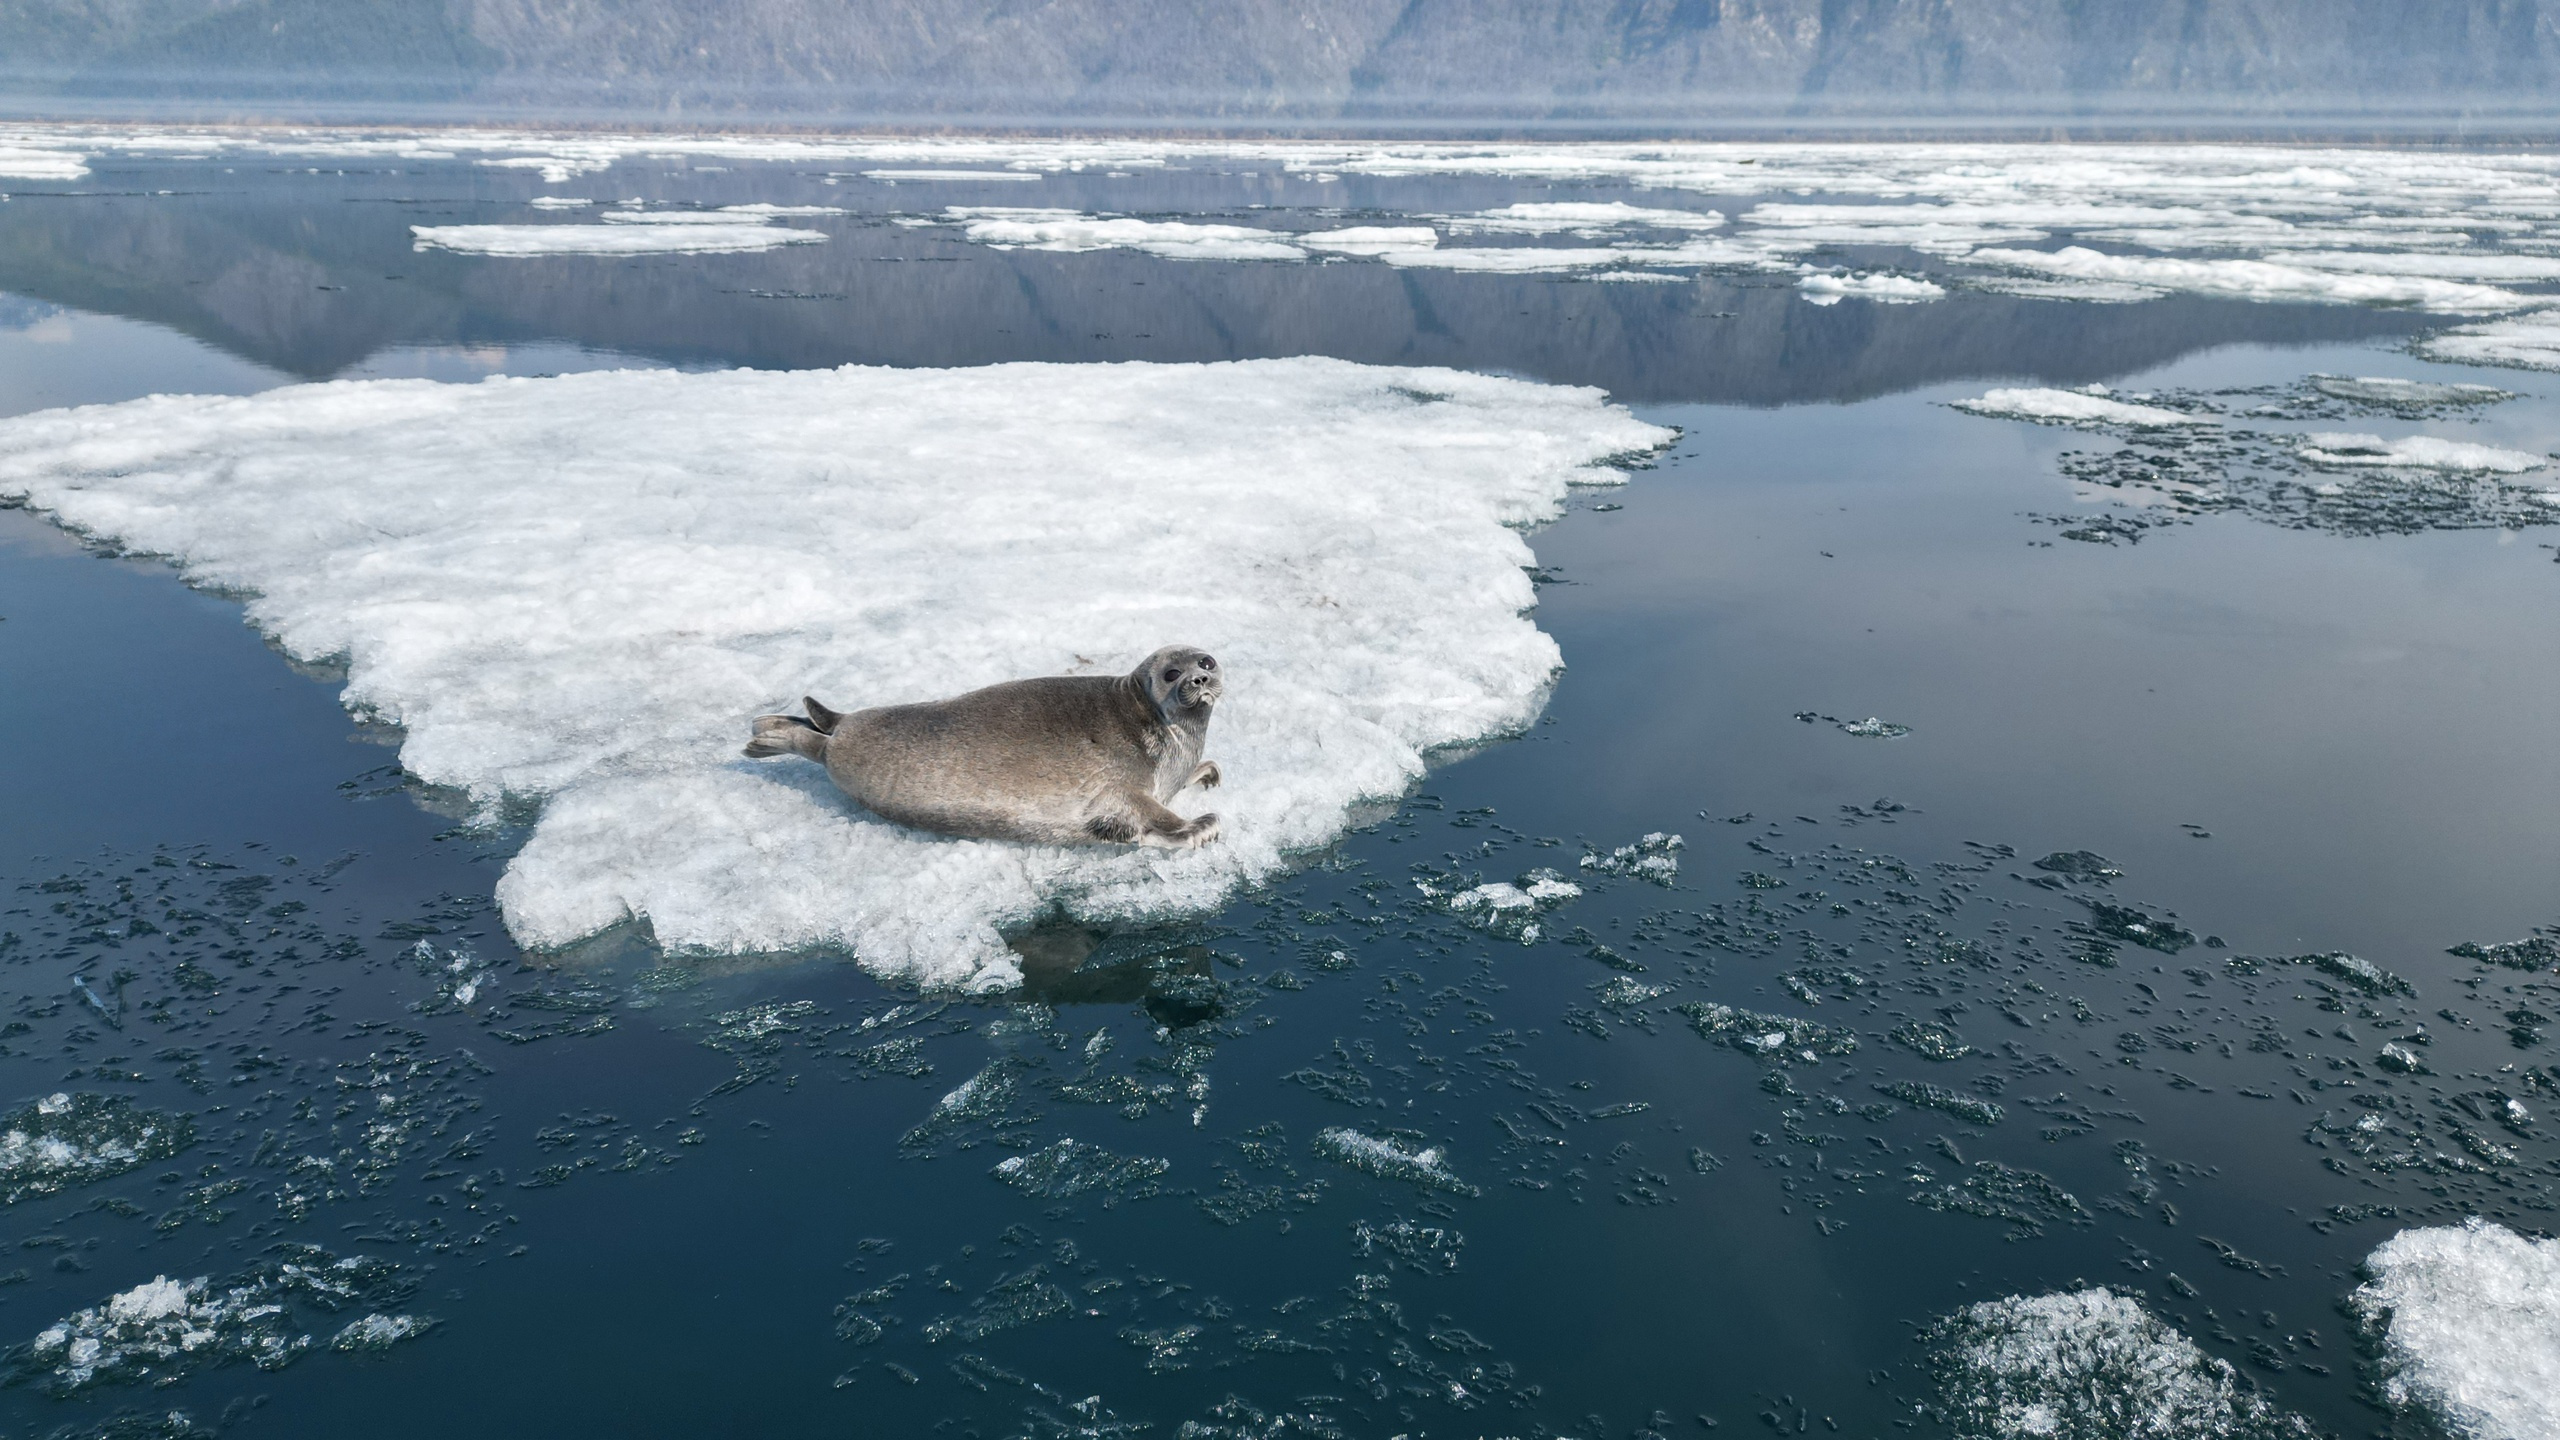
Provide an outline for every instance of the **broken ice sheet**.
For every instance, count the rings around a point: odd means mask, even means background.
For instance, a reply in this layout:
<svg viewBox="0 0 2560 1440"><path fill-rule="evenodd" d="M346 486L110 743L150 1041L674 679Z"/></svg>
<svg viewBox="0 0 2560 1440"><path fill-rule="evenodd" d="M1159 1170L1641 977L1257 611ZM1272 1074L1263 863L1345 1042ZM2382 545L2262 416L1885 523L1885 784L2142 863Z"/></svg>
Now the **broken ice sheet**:
<svg viewBox="0 0 2560 1440"><path fill-rule="evenodd" d="M1533 623L1525 527L1559 516L1569 486L1621 482L1609 461L1670 440L1589 390L1308 358L1215 365L1006 365L960 370L606 372L461 385L385 380L290 387L251 397L169 397L21 417L0 426L0 490L99 538L173 558L193 581L250 594L249 616L295 658L344 660L349 708L405 729L402 764L425 781L466 791L485 818L526 802L541 814L496 889L510 930L529 947L554 947L636 920L668 949L735 953L839 945L875 970L940 985L1009 986L1020 973L998 930L1058 910L1094 923L1205 909L1340 832L1355 801L1399 795L1438 748L1512 732L1535 716L1561 655ZM811 693L844 707L919 700L1026 674L1111 672L1175 639L1213 649L1231 679L1209 742L1225 773L1222 842L1187 854L943 840L892 827L845 802L814 766L739 760L747 719ZM1131 564L1178 532L1193 568Z"/></svg>

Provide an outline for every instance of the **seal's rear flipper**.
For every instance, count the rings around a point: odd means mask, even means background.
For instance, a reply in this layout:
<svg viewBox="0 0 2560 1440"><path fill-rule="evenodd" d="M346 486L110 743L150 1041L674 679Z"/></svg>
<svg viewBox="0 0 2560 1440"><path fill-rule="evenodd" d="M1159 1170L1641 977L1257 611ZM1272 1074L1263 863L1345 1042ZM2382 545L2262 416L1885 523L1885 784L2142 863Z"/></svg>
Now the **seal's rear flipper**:
<svg viewBox="0 0 2560 1440"><path fill-rule="evenodd" d="M808 721L795 716L769 715L755 718L752 737L743 751L748 758L764 758L777 755L793 754L823 762L826 739L824 733Z"/></svg>
<svg viewBox="0 0 2560 1440"><path fill-rule="evenodd" d="M843 713L834 711L812 698L804 696L803 704L809 714L809 724L822 735L832 735Z"/></svg>

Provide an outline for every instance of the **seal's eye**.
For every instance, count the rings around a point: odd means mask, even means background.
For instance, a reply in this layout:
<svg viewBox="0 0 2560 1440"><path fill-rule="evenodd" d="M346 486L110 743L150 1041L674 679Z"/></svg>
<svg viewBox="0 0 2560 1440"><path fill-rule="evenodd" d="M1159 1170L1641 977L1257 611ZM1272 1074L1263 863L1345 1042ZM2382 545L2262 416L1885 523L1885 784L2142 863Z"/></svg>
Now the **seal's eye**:
<svg viewBox="0 0 2560 1440"><path fill-rule="evenodd" d="M1201 669L1205 671L1215 671L1216 663L1212 657L1202 656L1198 663Z"/></svg>
<svg viewBox="0 0 2560 1440"><path fill-rule="evenodd" d="M1163 679L1168 684L1177 682L1180 676L1179 669L1168 669L1164 674Z"/></svg>

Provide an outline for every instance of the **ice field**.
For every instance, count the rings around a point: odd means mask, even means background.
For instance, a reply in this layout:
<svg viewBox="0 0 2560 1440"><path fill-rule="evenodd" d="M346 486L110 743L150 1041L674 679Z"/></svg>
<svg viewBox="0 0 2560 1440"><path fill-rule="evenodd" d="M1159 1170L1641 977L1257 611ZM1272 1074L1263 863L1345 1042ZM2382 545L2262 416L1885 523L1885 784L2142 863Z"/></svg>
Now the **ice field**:
<svg viewBox="0 0 2560 1440"><path fill-rule="evenodd" d="M2531 153L2227 146L1252 144L0 127L0 1028L1 1432L133 1436L540 1431L1240 1437L1778 1435L2542 1440L2560 1433L2560 1065L2556 582L2560 582L2560 160ZM928 698L1023 674L1114 672L1172 641L1214 651L1230 679L1209 735L1225 840L1195 853L1052 849L918 836L846 804L812 765L740 758L748 719L811 694L839 708Z"/></svg>

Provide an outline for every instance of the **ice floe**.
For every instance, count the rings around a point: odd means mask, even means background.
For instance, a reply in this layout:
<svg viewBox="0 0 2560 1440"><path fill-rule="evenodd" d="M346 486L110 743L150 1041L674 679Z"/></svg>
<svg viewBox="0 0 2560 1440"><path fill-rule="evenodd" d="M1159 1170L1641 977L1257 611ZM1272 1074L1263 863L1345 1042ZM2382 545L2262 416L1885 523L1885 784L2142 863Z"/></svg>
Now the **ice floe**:
<svg viewBox="0 0 2560 1440"><path fill-rule="evenodd" d="M2300 457L2322 467L2380 467L2514 474L2544 468L2552 462L2547 456L2482 444L2424 436L2387 440L2379 436L2360 433L2317 432L2303 436Z"/></svg>
<svg viewBox="0 0 2560 1440"><path fill-rule="evenodd" d="M1027 171L990 169L883 168L861 171L864 178L896 182L907 181L942 182L1036 182L1043 178L1040 173Z"/></svg>
<svg viewBox="0 0 2560 1440"><path fill-rule="evenodd" d="M1277 232L1241 226L1086 215L1072 210L1001 207L948 207L944 216L961 224L968 239L995 247L1077 252L1117 248L1134 249L1163 258L1189 260L1290 260L1306 258L1306 252Z"/></svg>
<svg viewBox="0 0 2560 1440"><path fill-rule="evenodd" d="M1995 388L1976 398L1952 402L1952 408L1976 415L2067 425L2095 424L2140 427L2195 426L2217 423L2211 418L2162 407L2108 398L2102 386L2080 391L2038 387Z"/></svg>
<svg viewBox="0 0 2560 1440"><path fill-rule="evenodd" d="M2351 1294L2350 1304L2379 1340L2382 1394L2394 1407L2422 1410L2462 1440L2544 1440L2560 1433L2560 1240L2530 1240L2500 1225L2474 1218L2460 1226L2405 1229L2372 1252L2365 1264L2372 1279Z"/></svg>
<svg viewBox="0 0 2560 1440"><path fill-rule="evenodd" d="M416 250L440 249L502 257L756 252L791 244L821 242L828 238L823 232L773 224L777 217L843 213L831 207L743 205L708 211L607 211L598 225L479 224L411 227Z"/></svg>
<svg viewBox="0 0 2560 1440"><path fill-rule="evenodd" d="M2430 382L2388 377L2359 377L2315 375L2308 380L2313 390L2335 399L2392 410L2426 410L2444 407L2464 407L2497 403L2516 398L2512 392L2484 384Z"/></svg>
<svg viewBox="0 0 2560 1440"><path fill-rule="evenodd" d="M1367 226L1303 233L1292 237L1296 243L1309 249L1350 254L1372 255L1392 250L1428 250L1437 247L1439 236L1430 226Z"/></svg>
<svg viewBox="0 0 2560 1440"><path fill-rule="evenodd" d="M2532 303L2526 296L2499 288L2423 277L2315 269L2293 261L2202 259L2107 254L2079 245L2049 251L1979 248L1965 257L1966 262L2028 271L2069 280L2146 289L2165 294L2174 291L2261 302L2352 303L2407 306L2448 313L2493 313L2516 310Z"/></svg>
<svg viewBox="0 0 2560 1440"><path fill-rule="evenodd" d="M51 181L70 181L80 179L89 173L85 158L74 151L13 145L0 138L0 179Z"/></svg>
<svg viewBox="0 0 2560 1440"><path fill-rule="evenodd" d="M2313 1440L2316 1431L2242 1384L2232 1365L2203 1353L2186 1335L2151 1314L2137 1301L2100 1286L2074 1292L2012 1297L1969 1306L1936 1327L1940 1392L1955 1433L1970 1440Z"/></svg>
<svg viewBox="0 0 2560 1440"><path fill-rule="evenodd" d="M1626 226L1695 230L1721 228L1727 221L1722 212L1677 210L1634 206L1621 201L1603 202L1528 202L1444 219L1453 231L1534 234L1570 233L1595 239Z"/></svg>
<svg viewBox="0 0 2560 1440"><path fill-rule="evenodd" d="M1129 248L1186 260L1301 259L1344 254L1417 268L1635 279L1659 268L1770 270L1817 249L1903 249L1935 257L1978 289L2056 300L2115 303L2183 292L2253 302L2392 304L2463 316L2543 307L2560 270L2560 156L2246 145L1437 143L657 134L551 134L491 129L400 132L20 124L0 127L0 176L72 180L99 162L262 155L297 160L456 160L533 173L554 184L630 162L818 169L890 182L1022 182L1053 174L1252 165L1311 180L1456 176L1764 199L1728 220L1722 211L1602 199L1525 201L1466 214L1412 214L1453 234L1573 236L1612 243L1571 248L1313 243L1289 229L1058 211L960 217L986 243L1065 250ZM638 241L507 235L477 227L430 227L458 247L498 254L637 252ZM2447 338L2429 353L2478 363L2551 364L2548 326ZM1712 247L1644 245L1646 234L1723 228ZM1381 189L1361 230L1396 231L1391 188Z"/></svg>
<svg viewBox="0 0 2560 1440"><path fill-rule="evenodd" d="M732 952L842 946L878 970L943 985L1011 983L1018 973L997 932L1059 910L1097 922L1202 909L1336 835L1357 800L1401 793L1432 749L1501 734L1533 719L1560 655L1534 624L1524 527L1559 515L1568 486L1621 481L1607 461L1669 440L1587 389L1309 358L1216 365L1010 365L951 371L605 372L477 383L337 382L234 398L168 396L0 423L0 493L130 549L169 556L195 581L247 594L250 619L296 658L343 660L350 708L405 728L403 766L497 817L511 800L540 811L497 890L509 927L525 944L549 948L637 919L674 949ZM1174 638L1212 648L1231 677L1209 744L1224 770L1222 843L1184 854L942 840L895 828L845 803L815 766L738 759L748 718L812 694L843 707L925 699L1024 674L1116 672Z"/></svg>
<svg viewBox="0 0 2560 1440"><path fill-rule="evenodd" d="M1919 303L1943 298L1946 292L1942 286L1926 279L1882 273L1854 272L1846 274L1817 273L1806 275L1796 283L1805 300L1817 305L1829 305L1851 298L1894 304Z"/></svg>
<svg viewBox="0 0 2560 1440"><path fill-rule="evenodd" d="M2560 371L2560 320L2537 314L2461 327L2429 337L2418 345L2419 354L2440 361Z"/></svg>

